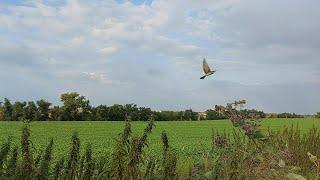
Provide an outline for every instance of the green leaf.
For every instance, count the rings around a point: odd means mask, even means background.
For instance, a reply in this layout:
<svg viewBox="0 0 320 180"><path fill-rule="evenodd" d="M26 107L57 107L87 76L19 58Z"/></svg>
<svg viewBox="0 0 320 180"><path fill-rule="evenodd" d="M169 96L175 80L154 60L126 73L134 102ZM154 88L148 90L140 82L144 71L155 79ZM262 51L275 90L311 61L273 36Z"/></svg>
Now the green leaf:
<svg viewBox="0 0 320 180"><path fill-rule="evenodd" d="M213 173L214 172L210 171L205 173L205 177L209 179L212 178Z"/></svg>
<svg viewBox="0 0 320 180"><path fill-rule="evenodd" d="M315 162L317 161L317 157L313 155L309 152L307 152L308 158L309 156L310 161Z"/></svg>
<svg viewBox="0 0 320 180"><path fill-rule="evenodd" d="M301 168L299 167L293 166L290 171L293 172L300 172L301 170Z"/></svg>
<svg viewBox="0 0 320 180"><path fill-rule="evenodd" d="M288 173L286 177L290 180L305 180L307 179L302 176L294 173Z"/></svg>
<svg viewBox="0 0 320 180"><path fill-rule="evenodd" d="M278 166L282 168L285 167L285 161L281 159L280 158L278 165L280 165Z"/></svg>
<svg viewBox="0 0 320 180"><path fill-rule="evenodd" d="M259 155L256 157L256 161L257 159L260 163L261 162L264 160L263 156Z"/></svg>

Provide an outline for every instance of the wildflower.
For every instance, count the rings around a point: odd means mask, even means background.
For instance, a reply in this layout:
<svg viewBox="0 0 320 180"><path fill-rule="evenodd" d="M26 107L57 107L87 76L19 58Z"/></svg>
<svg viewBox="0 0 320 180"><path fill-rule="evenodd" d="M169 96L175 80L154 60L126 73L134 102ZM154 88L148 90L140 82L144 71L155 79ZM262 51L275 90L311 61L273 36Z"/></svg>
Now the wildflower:
<svg viewBox="0 0 320 180"><path fill-rule="evenodd" d="M244 123L244 120L242 116L240 115L231 115L229 118L230 121L234 124L239 124L240 125Z"/></svg>
<svg viewBox="0 0 320 180"><path fill-rule="evenodd" d="M255 131L254 127L250 124L246 124L242 126L242 128L245 132L245 134L250 135L254 133Z"/></svg>

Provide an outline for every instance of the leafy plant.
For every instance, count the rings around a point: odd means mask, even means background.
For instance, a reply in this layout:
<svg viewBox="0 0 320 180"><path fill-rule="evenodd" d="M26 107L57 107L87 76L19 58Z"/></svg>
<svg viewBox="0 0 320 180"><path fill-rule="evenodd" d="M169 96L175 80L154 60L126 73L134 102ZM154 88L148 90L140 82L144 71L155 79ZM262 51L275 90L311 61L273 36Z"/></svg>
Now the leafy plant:
<svg viewBox="0 0 320 180"><path fill-rule="evenodd" d="M241 101L236 101L232 103L228 103L226 106L216 105L214 110L225 116L231 121L234 127L241 128L247 136L251 139L259 139L261 140L265 138L260 129L260 116L257 114L253 112L250 115L250 120L245 120L246 116L240 111L242 107L246 104L246 100L239 100Z"/></svg>

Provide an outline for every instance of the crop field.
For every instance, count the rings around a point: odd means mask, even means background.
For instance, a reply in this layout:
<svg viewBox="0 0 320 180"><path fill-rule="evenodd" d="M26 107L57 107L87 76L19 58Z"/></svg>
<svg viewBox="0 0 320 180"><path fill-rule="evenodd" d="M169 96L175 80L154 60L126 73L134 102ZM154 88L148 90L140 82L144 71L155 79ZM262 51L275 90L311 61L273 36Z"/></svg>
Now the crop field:
<svg viewBox="0 0 320 180"><path fill-rule="evenodd" d="M101 122L71 122L51 121L49 122L34 122L30 123L31 135L31 140L33 144L33 150L37 153L44 149L47 145L50 139L53 138L54 142L54 149L53 153L54 159L69 151L70 147L72 132L78 132L81 142L81 151L83 151L86 144L91 143L94 151L93 153L97 156L105 154L110 154L118 134L121 132L124 126L124 122L113 122L109 121ZM188 161L196 158L205 150L210 149L212 130L223 132L223 131L230 132L232 131L233 127L229 120L217 120L215 121L185 121L155 122L155 127L149 139L148 138L149 144L148 152L154 156L160 155L162 147L161 138L161 133L164 129L168 134L170 145L176 150L179 161ZM262 128L266 131L269 127L273 130L278 130L287 126L298 125L303 132L314 126L320 127L320 120L313 118L305 118L303 119L266 119L262 121ZM10 135L13 139L14 143L20 143L21 130L23 123L21 122L0 122L0 143L4 142ZM133 122L133 134L141 134L147 123L148 122Z"/></svg>

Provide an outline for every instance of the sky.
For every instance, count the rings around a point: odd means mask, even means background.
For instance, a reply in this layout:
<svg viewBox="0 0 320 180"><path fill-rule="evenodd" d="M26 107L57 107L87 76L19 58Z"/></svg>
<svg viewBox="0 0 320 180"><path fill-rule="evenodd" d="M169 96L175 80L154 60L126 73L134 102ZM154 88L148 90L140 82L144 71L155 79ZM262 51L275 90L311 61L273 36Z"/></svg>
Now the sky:
<svg viewBox="0 0 320 180"><path fill-rule="evenodd" d="M105 105L134 103L140 106L146 106L156 110L181 110L191 108L198 112L211 108L216 104L223 104L241 99L247 99L247 108L254 108L270 112L291 112L310 114L320 111L320 13L318 9L320 1L314 0L254 0L132 0L0 0L0 99L6 97L13 101L21 101L46 99L55 104L60 104L59 94L75 91L87 97L92 105L107 104ZM203 75L202 66L202 58L206 58L211 68L217 70L215 74L203 80L198 79Z"/></svg>

